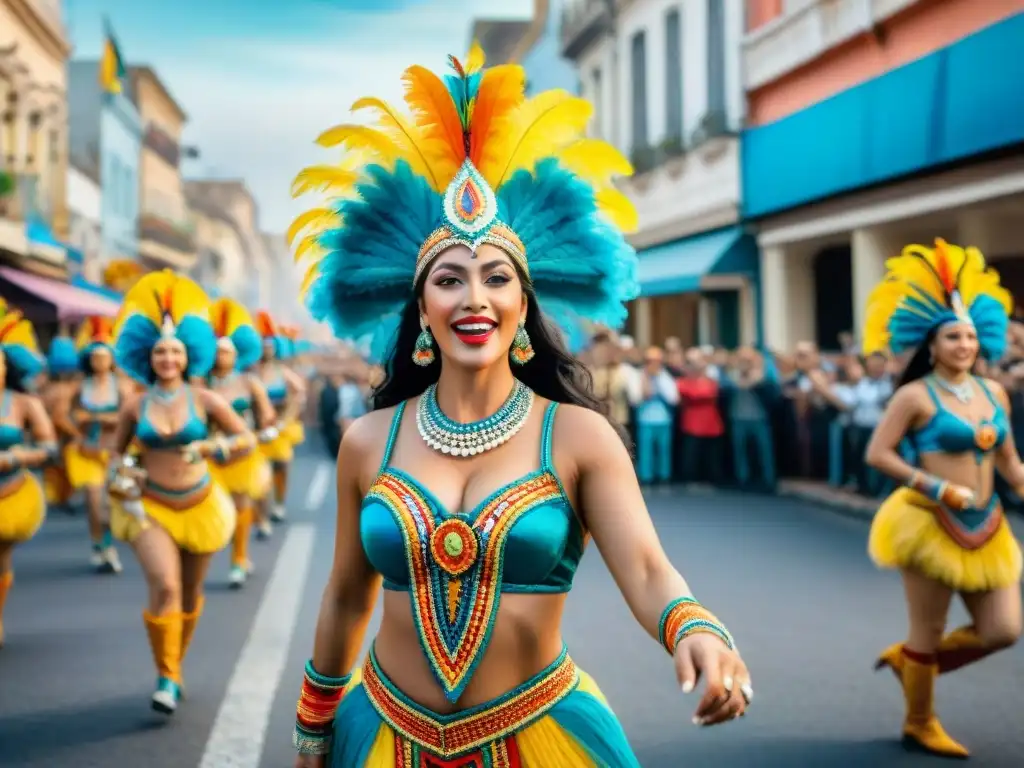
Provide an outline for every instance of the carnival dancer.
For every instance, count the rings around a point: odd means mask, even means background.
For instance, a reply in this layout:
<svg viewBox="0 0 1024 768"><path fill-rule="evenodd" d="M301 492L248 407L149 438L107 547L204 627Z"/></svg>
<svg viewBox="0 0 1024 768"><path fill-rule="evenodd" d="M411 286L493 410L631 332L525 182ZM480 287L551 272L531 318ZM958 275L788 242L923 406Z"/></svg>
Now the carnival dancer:
<svg viewBox="0 0 1024 768"><path fill-rule="evenodd" d="M60 404L54 415L58 431L69 441L64 450L64 462L69 482L74 490L84 492L91 542L90 564L100 572L121 573L122 565L110 532L106 488L111 450L120 407L131 391L122 384L115 372L112 346L113 320L105 317L91 317L83 320L76 338L81 380L67 390L67 396Z"/></svg>
<svg viewBox="0 0 1024 768"><path fill-rule="evenodd" d="M305 442L305 429L304 424L305 408L309 400L308 396L310 381L306 368L302 361L301 348L301 341L299 337L299 329L294 326L284 326L281 330L282 334L280 352L280 359L286 369L295 377L295 381L300 382L302 389L302 407L298 408L293 419L283 424L283 431L293 446L297 447Z"/></svg>
<svg viewBox="0 0 1024 768"><path fill-rule="evenodd" d="M63 404L72 401L80 373L79 357L73 340L63 332L52 339L47 354L48 381L39 394L47 414L57 414ZM62 508L69 512L76 493L67 476L62 453L70 438L58 429L57 435L60 452L57 458L46 465L43 471L43 483L48 508Z"/></svg>
<svg viewBox="0 0 1024 768"><path fill-rule="evenodd" d="M309 168L296 178L295 192L328 187L337 202L299 217L292 231L315 227L297 246L297 256L314 250L307 306L344 341L373 335L373 349L387 360L387 378L375 394L375 410L345 431L338 457L338 509L334 564L321 607L312 659L307 663L294 736L300 766L324 766L327 751L334 768L430 764L544 767L639 766L621 727L595 684L568 656L559 632L561 611L588 538L593 537L639 623L668 650L684 692L701 676L707 684L695 721L709 726L741 715L752 694L748 673L725 627L691 596L688 585L667 559L645 507L627 449L589 390L584 369L561 345L551 319L572 327L584 318L616 327L625 317L624 302L635 295L636 256L615 225L635 225L636 211L611 186L612 175L629 174L629 164L607 143L581 138L591 113L588 103L562 92L545 92L526 102L522 67L509 65L482 71L482 52L475 45L465 66L453 58L454 73L445 80L419 66L404 73L410 118L374 98L358 102L378 112L380 128L346 124L325 132L319 143L352 149L340 167ZM361 668L351 675L382 582L385 589L381 627Z"/></svg>
<svg viewBox="0 0 1024 768"><path fill-rule="evenodd" d="M262 356L262 343L248 311L240 303L228 298L220 298L212 304L210 316L217 338L216 362L207 381L208 386L226 400L251 429L258 430L258 439L265 443L277 439L276 415L265 389L256 376L246 373ZM262 501L269 492L271 484L270 464L258 449L223 460L214 456L209 463L210 471L215 480L231 493L237 511L231 558L230 584L237 588L243 586L253 567L248 555L248 545L255 504Z"/></svg>
<svg viewBox="0 0 1024 768"><path fill-rule="evenodd" d="M907 746L940 755L967 758L968 750L947 734L934 713L933 699L936 676L959 668L1014 643L1021 633L1022 614L1020 584L1023 557L993 489L995 471L999 471L1013 488L1024 489L1024 470L1009 428L1009 400L1001 384L971 374L978 359L997 361L1005 351L1011 298L976 248L961 248L937 239L934 249L913 245L887 263L888 275L869 297L864 346L866 353L913 351L913 356L867 450L867 463L904 484L884 502L873 519L869 541L869 554L878 567L900 569L908 604L909 630L907 640L884 650L875 668L890 667L902 684L907 705L902 735ZM960 593L973 623L943 635L952 594ZM905 437L913 446L918 466L907 464L898 450Z"/></svg>
<svg viewBox="0 0 1024 768"><path fill-rule="evenodd" d="M33 537L43 522L45 515L45 503L42 485L30 471L56 458L57 444L53 426L39 398L26 394L27 383L36 378L45 368L45 360L40 353L32 326L18 311L11 309L0 298L0 647L4 644L3 608L14 581L12 554L15 546Z"/></svg>
<svg viewBox="0 0 1024 768"><path fill-rule="evenodd" d="M282 362L282 357L287 356L291 347L290 340L285 337L271 317L265 312L258 312L256 318L256 323L263 340L262 359L257 368L257 376L263 384L278 415L279 437L271 442L261 444L261 450L271 463L273 480L272 501L269 511L269 519L275 522L282 522L286 516L285 505L287 496L289 469L294 456L294 449L297 444L296 439L303 436L296 426L301 429L298 419L304 408L305 386L301 379ZM264 537L269 534L269 521L263 521L258 532Z"/></svg>
<svg viewBox="0 0 1024 768"><path fill-rule="evenodd" d="M114 536L130 543L140 563L150 591L143 617L159 678L151 706L160 713L171 714L176 710L181 694L181 667L203 609L203 583L212 555L229 544L235 524L235 509L228 492L211 480L206 457L230 458L253 449L256 438L221 395L185 382L207 376L216 358L216 336L209 320L209 299L200 287L187 278L167 271L146 275L127 292L115 332L114 353L118 366L148 388L143 395L133 394L122 410L114 444L120 456L111 485L112 508L111 523ZM214 426L222 434L212 439L208 436ZM138 445L139 454L127 449Z"/></svg>

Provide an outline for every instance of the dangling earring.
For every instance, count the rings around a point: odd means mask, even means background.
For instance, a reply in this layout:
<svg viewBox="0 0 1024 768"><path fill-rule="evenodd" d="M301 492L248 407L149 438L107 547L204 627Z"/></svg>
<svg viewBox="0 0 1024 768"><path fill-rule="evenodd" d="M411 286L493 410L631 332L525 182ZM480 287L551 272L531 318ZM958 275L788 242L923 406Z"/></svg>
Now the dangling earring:
<svg viewBox="0 0 1024 768"><path fill-rule="evenodd" d="M511 362L519 366L524 365L530 361L535 355L530 338L523 324L520 324L515 335L510 351Z"/></svg>
<svg viewBox="0 0 1024 768"><path fill-rule="evenodd" d="M435 358L433 347L434 339L425 320L421 317L420 319L421 331L416 340L415 347L412 356L413 362L422 367L426 367L430 365L434 362Z"/></svg>

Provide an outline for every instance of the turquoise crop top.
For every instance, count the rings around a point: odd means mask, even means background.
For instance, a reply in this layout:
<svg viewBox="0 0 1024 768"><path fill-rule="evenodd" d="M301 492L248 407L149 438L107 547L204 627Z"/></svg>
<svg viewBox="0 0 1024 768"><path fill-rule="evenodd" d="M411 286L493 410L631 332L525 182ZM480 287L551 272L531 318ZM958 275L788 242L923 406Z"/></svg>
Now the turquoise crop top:
<svg viewBox="0 0 1024 768"><path fill-rule="evenodd" d="M95 383L91 377L83 380L79 396L79 404L81 408L89 413L98 415L116 413L120 406L120 394L115 384L113 402L103 403L97 402L94 396L96 392ZM100 439L102 432L102 425L97 422L91 422L86 425L85 438L87 442L94 443Z"/></svg>
<svg viewBox="0 0 1024 768"><path fill-rule="evenodd" d="M251 407L251 398L247 396L240 396L235 398L230 402L233 409L237 414L242 415L246 414Z"/></svg>
<svg viewBox="0 0 1024 768"><path fill-rule="evenodd" d="M927 423L912 434L912 443L918 454L940 452L953 454L974 451L979 460L986 454L998 448L1006 439L1009 428L1006 412L994 397L986 384L977 378L973 379L983 391L994 409L992 417L981 421L974 425L947 409L939 397L932 382L926 378L925 384L936 409L935 413ZM978 436L981 431L987 429L994 431L995 442L984 448L979 446Z"/></svg>
<svg viewBox="0 0 1024 768"><path fill-rule="evenodd" d="M0 396L0 432L0 451L5 451L22 444L24 441L24 430L19 426L10 424L2 423L11 417L11 409L14 397L11 392L4 390Z"/></svg>
<svg viewBox="0 0 1024 768"><path fill-rule="evenodd" d="M196 441L206 439L208 435L207 425L199 416L195 406L194 395L191 388L186 388L186 395L188 402L188 416L182 428L176 433L169 435L163 435L154 427L149 417L149 408L152 396L148 394L144 396L136 429L136 437L146 447L154 450L179 448Z"/></svg>
<svg viewBox="0 0 1024 768"><path fill-rule="evenodd" d="M409 593L421 646L448 700L456 702L487 647L503 593L568 593L584 550L585 532L567 499L552 463L552 431L557 404L551 403L544 414L539 469L501 487L468 512L453 513L409 473L388 467L406 404L400 404L394 415L379 475L363 501L360 518L360 538L368 560L384 578L384 588Z"/></svg>
<svg viewBox="0 0 1024 768"><path fill-rule="evenodd" d="M287 399L288 395L288 388L283 374L278 370L276 379L266 385L267 394L272 404L279 405Z"/></svg>

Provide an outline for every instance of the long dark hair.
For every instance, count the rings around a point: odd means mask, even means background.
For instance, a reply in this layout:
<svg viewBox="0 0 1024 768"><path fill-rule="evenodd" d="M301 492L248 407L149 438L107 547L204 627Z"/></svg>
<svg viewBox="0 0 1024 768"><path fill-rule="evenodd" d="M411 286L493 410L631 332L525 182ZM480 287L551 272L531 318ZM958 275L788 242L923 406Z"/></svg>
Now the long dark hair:
<svg viewBox="0 0 1024 768"><path fill-rule="evenodd" d="M936 335L938 328L933 328L914 352L904 369L897 386L901 387L925 377L931 373L934 367L934 361L932 360L930 346Z"/></svg>
<svg viewBox="0 0 1024 768"><path fill-rule="evenodd" d="M577 405L600 413L607 418L628 447L630 442L623 428L612 420L605 405L594 396L592 375L589 370L570 354L557 329L539 310L536 295L527 282L522 282L528 305L525 327L535 353L534 359L522 366L513 366L513 374L538 395L555 402ZM389 353L383 382L373 391L371 406L374 410L392 407L421 394L431 385L438 381L441 367L439 355L429 367L414 364L412 356L420 329L420 311L417 299L411 299L403 309L399 328ZM417 296L422 295L422 281L417 289Z"/></svg>

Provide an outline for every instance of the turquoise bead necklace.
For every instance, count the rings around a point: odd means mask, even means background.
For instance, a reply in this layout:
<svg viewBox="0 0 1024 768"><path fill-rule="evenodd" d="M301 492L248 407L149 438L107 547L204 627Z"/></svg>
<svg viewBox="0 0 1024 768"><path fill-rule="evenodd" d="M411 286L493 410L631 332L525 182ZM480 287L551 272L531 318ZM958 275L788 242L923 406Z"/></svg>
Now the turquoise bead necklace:
<svg viewBox="0 0 1024 768"><path fill-rule="evenodd" d="M474 456L502 445L514 436L524 425L530 413L535 397L533 391L517 379L511 392L503 404L494 414L480 421L465 423L456 422L445 415L437 402L436 384L430 386L419 400L416 417L417 427L422 438L429 447L444 454L460 457Z"/></svg>

